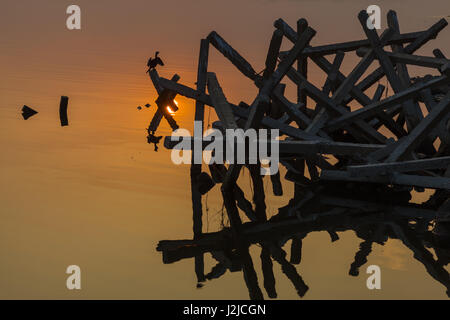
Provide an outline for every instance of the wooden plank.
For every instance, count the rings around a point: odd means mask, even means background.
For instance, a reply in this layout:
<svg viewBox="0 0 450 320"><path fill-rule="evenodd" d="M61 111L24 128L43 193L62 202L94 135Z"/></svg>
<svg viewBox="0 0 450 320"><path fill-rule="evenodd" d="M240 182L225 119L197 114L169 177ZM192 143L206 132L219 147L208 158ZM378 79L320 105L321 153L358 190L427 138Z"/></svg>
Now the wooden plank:
<svg viewBox="0 0 450 320"><path fill-rule="evenodd" d="M295 69L291 68L287 74L290 79L296 84L301 83L304 87L310 97L320 104L327 108L330 113L335 114L340 114L343 116L351 113L348 110L341 106L336 105L333 100L332 100L316 87L301 76ZM355 124L359 130L371 138L370 142L383 143L386 139L383 135L371 127L366 123L362 121L356 121ZM360 135L358 131L355 132L354 128L348 126L347 130L356 138L361 142L367 140L364 135ZM329 128L328 124L326 128Z"/></svg>
<svg viewBox="0 0 450 320"><path fill-rule="evenodd" d="M364 94L364 92L359 89L358 86L353 86L351 90L350 95L358 101L362 105L367 105L373 102L368 96ZM323 70L327 73L331 72L332 65L323 57L319 57L313 56L311 59ZM384 119L383 124L390 130L395 134L398 130L398 126L394 125L390 122L384 120L391 118L386 112L381 111L376 114L377 117ZM336 81L336 85L340 85L346 78L342 73L338 71ZM369 124L371 126L375 127L375 125Z"/></svg>
<svg viewBox="0 0 450 320"><path fill-rule="evenodd" d="M450 110L450 92L446 94L446 95L419 124L415 127L413 131L401 141L397 142L394 150L387 159L386 162L394 162L403 157L407 155L417 147L427 136L430 131Z"/></svg>
<svg viewBox="0 0 450 320"><path fill-rule="evenodd" d="M385 145L349 143L345 142L321 141L305 141L283 140L279 140L279 149L280 155L287 154L305 155L318 154L326 154L354 156L359 154L363 155L372 152L383 149ZM260 143L271 143L268 141L260 140Z"/></svg>
<svg viewBox="0 0 450 320"><path fill-rule="evenodd" d="M340 67L343 61L345 53L341 51L338 51L335 57L332 65L329 71L324 85L322 89L323 93L328 96L330 92L334 89L337 83L336 82ZM323 107L318 103L315 108L315 110L318 110L311 124L307 127L306 131L310 133L315 134L321 129L329 117L326 108Z"/></svg>
<svg viewBox="0 0 450 320"><path fill-rule="evenodd" d="M264 81L259 94L252 104L250 110L250 114L244 129L257 128L263 112L261 100L267 100L268 96L275 88L290 69L298 56L309 43L312 38L317 32L311 28L309 26L290 51L286 58L281 61L278 67L268 79Z"/></svg>
<svg viewBox="0 0 450 320"><path fill-rule="evenodd" d="M297 69L299 73L303 75L307 80L308 76L307 77L308 70L308 60L307 56L302 56L298 58L297 63ZM307 95L299 84L297 87L297 103L302 105L301 109L305 110L307 105ZM301 36L306 30L308 26L308 21L302 18L297 21L297 38L301 37ZM284 34L281 30L277 29L282 35Z"/></svg>
<svg viewBox="0 0 450 320"><path fill-rule="evenodd" d="M207 38L211 44L229 60L230 60L232 64L236 66L243 74L252 80L257 80L257 75L255 71L248 61L243 58L239 53L224 40L217 32L214 31L209 34Z"/></svg>
<svg viewBox="0 0 450 320"><path fill-rule="evenodd" d="M374 60L377 55L377 47L373 47L368 50L364 56L357 65L350 73L347 77L341 84L332 98L336 104L341 104L344 99L354 86L358 80L365 72ZM392 29L386 29L380 40L376 34L375 28L371 31L375 32L376 37L380 47L381 46L384 45L388 39L392 37L393 33ZM366 25L367 20L364 22ZM367 13L366 12L367 19L368 19Z"/></svg>
<svg viewBox="0 0 450 320"><path fill-rule="evenodd" d="M161 107L158 104L158 109L155 114L149 126L148 131L154 133L157 129L163 117L166 119L173 130L176 130L178 127L174 119L167 110L167 105L176 97L176 93L172 92L169 90L164 90L160 84L160 78L155 68L149 71L149 76L152 81L155 88L159 96L158 100L164 103ZM176 74L172 77L171 81L175 82L179 81L180 77Z"/></svg>
<svg viewBox="0 0 450 320"><path fill-rule="evenodd" d="M238 127L232 110L220 86L216 77L215 73L209 72L207 75L208 82L207 83L209 94L211 98L214 108L220 120L225 126L228 129L237 129Z"/></svg>
<svg viewBox="0 0 450 320"><path fill-rule="evenodd" d="M191 193L193 216L193 225L194 239L198 239L202 234L202 229L203 223L202 219L203 215L202 200L202 196L199 189L197 178L201 173L202 169L202 161L201 157L202 153L195 151L199 149L198 143L201 142L196 140L192 154L192 162L190 170L191 189ZM202 39L200 43L200 50L199 55L196 87L197 85L197 91L205 92L206 88L208 60L209 54L209 43L207 39ZM195 272L199 283L205 281L204 266L204 254L199 254L195 256ZM200 101L196 101L195 106L194 120L198 123L201 123L201 128L203 128L204 118L204 104Z"/></svg>
<svg viewBox="0 0 450 320"><path fill-rule="evenodd" d="M403 65L406 64L424 67L439 69L444 65L450 62L450 60L445 58L431 57L419 55L408 54L400 52L385 52L387 56L392 62ZM370 50L367 48L362 48L357 51L358 56L364 55Z"/></svg>
<svg viewBox="0 0 450 320"><path fill-rule="evenodd" d="M192 163L190 171L191 185L191 193L193 208L193 222L194 238L199 237L202 233L202 208L201 195L198 189L197 178L200 175L202 167L202 159L197 158L197 154L201 155L201 152L192 152ZM206 88L206 76L208 63L209 47L209 42L205 39L201 39L197 75L197 91L201 92L205 92ZM200 122L203 129L204 113L204 104L200 101L196 101L194 119L197 123ZM197 264L201 264L203 259L198 258ZM199 145L194 145L194 151L199 148ZM200 142L200 149L202 147Z"/></svg>
<svg viewBox="0 0 450 320"><path fill-rule="evenodd" d="M342 181L350 181L371 183L375 183L401 185L423 187L423 188L440 189L450 190L450 178L409 175L397 173L386 176L352 176L348 171L328 170L322 170L320 178L321 180Z"/></svg>
<svg viewBox="0 0 450 320"><path fill-rule="evenodd" d="M331 63L324 57L320 55L313 55L309 57L323 70L328 74L330 73L333 67ZM283 31L285 35L289 40L293 42L297 41L298 36L292 28L283 21L284 20L278 19L278 25L279 29ZM370 104L371 99L364 94L362 90L357 87L353 86L351 90L351 96L356 98L358 102L364 105ZM371 139L375 142L380 142L383 138L374 133L370 128L366 128L366 131L369 131L369 136L371 134L376 136ZM337 72L337 86L347 79L341 72ZM326 120L324 116L316 120L321 124L319 120L324 121ZM389 126L389 124L386 124L390 130L392 130ZM346 100L345 104L349 103ZM295 82L292 77L290 78ZM294 74L292 72L291 76ZM304 49L307 50L308 48ZM336 51L339 52L340 50Z"/></svg>
<svg viewBox="0 0 450 320"><path fill-rule="evenodd" d="M407 172L420 171L432 169L446 169L450 164L450 157L439 157L435 158L414 160L403 161L397 162L388 162L371 164L350 166L347 167L347 171L353 176L366 176L381 175L396 172Z"/></svg>
<svg viewBox="0 0 450 320"><path fill-rule="evenodd" d="M68 126L68 118L67 114L68 102L69 98L66 96L61 96L60 103L59 112L60 116L60 120L61 126Z"/></svg>
<svg viewBox="0 0 450 320"><path fill-rule="evenodd" d="M336 129L341 127L346 124L350 123L359 119L365 119L369 117L374 115L381 110L384 110L397 105L410 98L414 97L414 95L423 90L429 88L437 87L444 84L450 80L445 76L439 76L429 81L414 85L400 92L381 101L375 102L365 107L346 114L336 119L332 120L328 123L328 128L332 129Z"/></svg>
<svg viewBox="0 0 450 320"><path fill-rule="evenodd" d="M369 29L367 25L367 20L369 18L366 10L362 10L359 14L358 17L372 48L373 52L377 58L389 82L395 93L401 93L406 87L402 85L401 80L395 71L394 67L383 48L383 44L377 34L376 29ZM403 110L406 119L408 130L412 130L420 121L423 117L419 105L411 100L407 100L403 102ZM389 30L395 31L391 27Z"/></svg>
<svg viewBox="0 0 450 320"><path fill-rule="evenodd" d="M300 110L300 106L295 105L288 100L279 90L275 89L272 94L271 97L279 103L292 120L294 120L301 129L306 129L312 123L311 119ZM316 134L326 139L332 139L323 130L319 130L314 133L309 132L314 135Z"/></svg>
<svg viewBox="0 0 450 320"><path fill-rule="evenodd" d="M281 121L268 117L264 117L261 121L261 125L266 127L280 130L280 133L299 139L306 140L324 140L326 139L313 135L309 134L297 128L287 125ZM206 94L191 88L164 78L160 78L160 82L161 86L172 91L174 91L181 95L192 99L199 100L209 106L213 106L210 96ZM232 107L233 113L237 116L246 119L249 117L250 111L245 108L230 104Z"/></svg>
<svg viewBox="0 0 450 320"><path fill-rule="evenodd" d="M424 32L411 43L404 48L404 53L411 54L419 49L432 39L436 38L439 32L443 30L448 24L448 23L445 19L441 19ZM367 90L370 87L384 76L384 71L381 66L369 75L357 85L357 88L363 91ZM352 96L348 96L344 101L346 105L347 104L354 99Z"/></svg>
<svg viewBox="0 0 450 320"><path fill-rule="evenodd" d="M263 75L263 79L267 79L272 75L275 70L282 41L283 35L283 33L279 30L275 30L273 33L270 43L266 59L265 65L265 69Z"/></svg>
<svg viewBox="0 0 450 320"><path fill-rule="evenodd" d="M265 196L263 177L260 173L260 164L251 164L246 166L249 171L252 182L253 188L253 202L255 205L255 213L258 221L266 221L267 219L266 211Z"/></svg>
<svg viewBox="0 0 450 320"><path fill-rule="evenodd" d="M281 61L277 68L269 78L263 82L258 95L251 105L246 123L244 127L244 131L251 128L259 128L260 125L263 118L264 111L269 102L269 95L275 88L279 84L281 80L291 68L296 59L308 44L316 32L312 28L308 27L289 52L286 58ZM238 164L232 164L229 169L222 185L222 192L225 197L230 197L234 185L239 175L240 170L242 166ZM230 216L235 215L237 210L232 202L230 198L225 200L225 205Z"/></svg>
<svg viewBox="0 0 450 320"><path fill-rule="evenodd" d="M366 38L362 40L352 41L335 44L317 46L308 48L301 54L304 56L322 56L336 53L338 51L348 52L349 51L354 51L361 47L366 47L370 46L369 42ZM386 45L397 44L401 44L408 43L414 41L425 34L427 31L417 32L407 33L395 36L388 41ZM279 29L283 31L286 36L293 42L297 34L288 24L281 19L279 19L274 22L274 26ZM444 21L446 19L441 19Z"/></svg>
<svg viewBox="0 0 450 320"><path fill-rule="evenodd" d="M413 160L397 162L386 163L381 163L361 165L355 165L347 167L347 171L353 176L365 176L382 175L391 173L396 172L409 172L426 170L431 169L442 169L447 168L450 164L450 157L448 156L446 157L442 157L426 159Z"/></svg>
<svg viewBox="0 0 450 320"><path fill-rule="evenodd" d="M269 248L266 246L262 246L260 257L261 261L261 265L264 281L264 287L270 299L271 298L276 298L277 294L275 286L275 279L273 271L273 265L271 257Z"/></svg>
<svg viewBox="0 0 450 320"><path fill-rule="evenodd" d="M283 194L283 189L280 177L280 175L279 170L276 174L270 175L270 177L272 185L272 190L274 195L277 196L282 196Z"/></svg>
<svg viewBox="0 0 450 320"><path fill-rule="evenodd" d="M404 63L398 62L396 64L396 68L403 87L409 87L411 82L407 67ZM392 10L389 10L387 16L387 20L389 28L393 30L395 34L400 34L400 28L396 12ZM403 45L399 44L392 44L391 46L392 52L399 53L403 53Z"/></svg>

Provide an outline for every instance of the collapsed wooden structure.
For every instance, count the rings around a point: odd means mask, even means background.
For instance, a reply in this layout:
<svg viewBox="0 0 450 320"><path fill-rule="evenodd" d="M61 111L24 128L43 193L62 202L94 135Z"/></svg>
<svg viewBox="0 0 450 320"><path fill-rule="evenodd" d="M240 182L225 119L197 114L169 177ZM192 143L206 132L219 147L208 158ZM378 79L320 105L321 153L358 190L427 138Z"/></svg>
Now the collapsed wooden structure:
<svg viewBox="0 0 450 320"><path fill-rule="evenodd" d="M263 72L259 75L248 61L215 31L201 40L196 89L179 83L180 77L176 74L170 79L160 77L154 68L148 72L159 96L156 101L158 109L149 127L149 142L154 140L154 133L164 117L174 131L179 127L166 106L174 106L174 99L178 94L195 100L195 121L204 121L205 106L213 107L220 119L213 126L222 130L260 128L278 129L283 139L279 141L280 162L287 170L283 183L294 183L294 196L284 214L276 216L284 218L283 227L298 231L304 221L301 215L317 205L321 188L328 185L351 190L361 198L349 198L329 197L326 204L334 208L316 212L316 216L336 215L343 219L349 206L367 213L366 207L380 215L379 223L389 223L393 218L384 213L401 212L407 219L435 219L437 208L444 208L450 192L450 62L439 49L434 49L432 58L414 54L449 24L443 18L424 31L401 33L396 13L390 10L387 16L388 27L380 36L375 29L367 28L368 15L364 10L357 15L367 39L327 45L313 46L309 44L316 33L305 19L300 19L295 30L281 19L276 20ZM165 254L166 262L174 247L177 254L184 250L188 256L195 256L197 278L203 279L203 253L225 245L222 235L231 233L232 246L238 251L252 298L261 298L260 290L255 290L256 277L248 250L249 242L271 243L265 254L271 256L289 270L293 271L285 262L279 239L271 240L272 233L278 233L272 219L267 218L263 180L260 174L260 164L212 164L208 166L210 173L202 172L202 164L191 165L191 186L193 207L194 239L190 242L162 242L159 247ZM219 84L216 74L208 71L208 58L210 45L222 53L240 72L254 83L259 92L251 103L241 102L237 105L228 101ZM216 184L220 184L224 203L231 227L220 234L206 235L202 233L202 196ZM423 191L425 187L435 189L435 193L428 202L426 210L409 205L411 190ZM251 203L236 182L244 165L250 172L254 193ZM356 53L361 59L348 76L339 71L345 55L350 52ZM308 75L308 67L312 62L327 74L323 86L314 85ZM436 74L412 77L407 66L418 66L434 69ZM292 81L297 87L297 101L291 102L284 94L286 84L282 81ZM283 195L283 184L279 173L270 177L274 196ZM401 209L389 206L388 193L397 194L397 190L404 196ZM376 201L367 203L359 190L380 195L379 188L388 190ZM260 238L248 235L249 222L257 230L267 230L266 234L256 232ZM282 40L293 42L290 51L280 52ZM175 146L170 137L166 137L164 144L168 148ZM240 212L251 221L243 224ZM371 72L367 71L375 62L379 66ZM388 83L388 88L379 83L384 77ZM338 223L335 228L353 229ZM448 289L448 273L445 282ZM387 94L389 86L392 94Z"/></svg>

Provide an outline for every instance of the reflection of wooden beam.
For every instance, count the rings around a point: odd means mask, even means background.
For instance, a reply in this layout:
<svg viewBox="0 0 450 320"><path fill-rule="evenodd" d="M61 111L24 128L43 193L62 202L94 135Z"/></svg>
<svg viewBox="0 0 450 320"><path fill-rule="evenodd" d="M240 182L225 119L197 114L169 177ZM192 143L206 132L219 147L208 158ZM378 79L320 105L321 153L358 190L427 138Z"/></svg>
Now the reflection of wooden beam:
<svg viewBox="0 0 450 320"><path fill-rule="evenodd" d="M279 247L275 245L269 245L271 254L275 261L279 263L283 272L291 282L296 290L299 297L303 297L309 289L309 288L305 283L302 278L298 273L296 269L286 258L286 253Z"/></svg>
<svg viewBox="0 0 450 320"><path fill-rule="evenodd" d="M262 271L264 280L264 289L265 287L267 293L270 298L276 298L277 294L275 286L275 279L273 271L273 265L270 254L270 251L268 247L264 245L262 247L260 256L261 262Z"/></svg>
<svg viewBox="0 0 450 320"><path fill-rule="evenodd" d="M407 226L403 224L402 225L396 224L390 224L390 225L399 238L403 243L407 247L414 253L414 258L420 262L424 265L427 271L435 280L439 282L447 288L447 294L450 298L450 276L448 271L434 259L433 255L430 251L426 249L423 243L411 229Z"/></svg>

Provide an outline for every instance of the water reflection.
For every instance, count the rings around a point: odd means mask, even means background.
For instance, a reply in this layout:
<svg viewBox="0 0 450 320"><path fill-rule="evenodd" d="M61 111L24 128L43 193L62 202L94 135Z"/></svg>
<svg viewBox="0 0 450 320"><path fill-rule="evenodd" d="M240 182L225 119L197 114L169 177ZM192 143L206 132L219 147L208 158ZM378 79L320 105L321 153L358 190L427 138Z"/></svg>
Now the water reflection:
<svg viewBox="0 0 450 320"><path fill-rule="evenodd" d="M157 250L162 252L163 262L169 264L185 259L194 258L195 271L199 287L205 282L220 278L227 272L241 272L251 299L263 299L263 289L271 299L277 297L276 279L274 275L273 264L279 264L283 274L291 283L300 298L308 293L309 287L296 268L302 261L302 242L311 232L324 231L329 233L332 242L339 242L338 232L353 231L361 241L358 250L353 257L348 257L349 276L357 277L372 251L373 244L383 245L390 239L397 239L413 253L414 258L422 264L430 276L445 287L446 293L450 298L450 275L444 267L450 263L450 202L447 191L438 191L427 201L421 204L410 203L410 188L402 188L359 183L318 182L300 189L287 205L278 209L278 213L265 222L244 222L240 236L236 237L230 228L226 227L217 232L203 233L190 240L164 240L159 242ZM263 279L258 279L253 260L248 249L256 244L259 248ZM204 270L204 253L209 253L218 263L210 270ZM287 253L284 248L290 240L290 247Z"/></svg>

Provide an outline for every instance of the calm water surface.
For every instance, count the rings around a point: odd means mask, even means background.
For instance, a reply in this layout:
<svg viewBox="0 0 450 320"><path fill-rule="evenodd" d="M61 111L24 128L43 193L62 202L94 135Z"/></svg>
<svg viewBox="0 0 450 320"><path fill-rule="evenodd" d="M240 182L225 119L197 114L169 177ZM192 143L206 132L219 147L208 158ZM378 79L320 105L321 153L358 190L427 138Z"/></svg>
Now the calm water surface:
<svg viewBox="0 0 450 320"><path fill-rule="evenodd" d="M315 44L363 38L356 16L363 7L356 1L255 1L240 2L239 10L229 2L189 1L77 1L82 9L82 31L68 31L65 27L67 1L6 1L2 3L0 26L0 61L2 73L0 80L0 219L0 298L86 299L247 299L249 295L241 272L227 272L220 278L205 282L203 288L197 288L193 258L164 266L156 245L162 239L187 239L192 237L189 167L172 165L169 151L162 148L157 154L146 142L146 129L155 109L136 110L138 105L154 104L156 93L145 72L145 60L158 49L167 66L158 70L169 79L175 72L180 75L182 83L194 86L199 40L215 28L259 70L263 66L273 21L281 17L294 26L299 17L306 17L318 32ZM400 240L388 240L384 246L374 244L372 252L358 277L348 276L349 268L361 241L352 231L338 232L340 240L332 243L328 232L313 232L304 239L302 261L296 268L309 289L303 299L447 298L445 287L430 276L425 268ZM403 32L426 29L444 13L450 13L449 1L429 1L426 7L419 1L382 3L398 11ZM256 93L256 89L219 55L212 51L210 70L216 72L230 102L251 101ZM220 230L222 204L217 186L203 203L209 209L204 219L204 231ZM279 299L298 299L297 292L279 264L273 263ZM72 264L80 265L82 272L82 291L70 291L65 288L66 267ZM371 263L382 267L382 290L367 290L365 267ZM180 110L175 116L181 127L192 129L193 102L179 97ZM268 214L272 215L292 198L293 188L286 185L284 197L267 197ZM449 30L444 30L437 41L424 47L422 54L429 54L437 46L450 55ZM69 96L69 127L59 126L58 107L61 94ZM249 249L261 284L260 247L255 245ZM40 112L26 122L20 117L20 109L25 104ZM209 254L205 254L205 268L207 273L217 263ZM350 56L343 70L349 72L356 61ZM430 193L415 194L414 202L424 201ZM248 193L248 174L242 177L242 187ZM163 122L160 134L169 134L169 127ZM313 72L316 83L322 83L323 75ZM338 29L331 18L342 21ZM290 241L284 247L289 254Z"/></svg>

